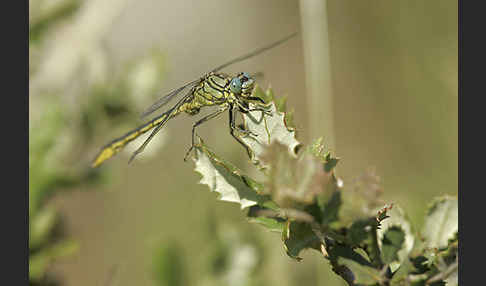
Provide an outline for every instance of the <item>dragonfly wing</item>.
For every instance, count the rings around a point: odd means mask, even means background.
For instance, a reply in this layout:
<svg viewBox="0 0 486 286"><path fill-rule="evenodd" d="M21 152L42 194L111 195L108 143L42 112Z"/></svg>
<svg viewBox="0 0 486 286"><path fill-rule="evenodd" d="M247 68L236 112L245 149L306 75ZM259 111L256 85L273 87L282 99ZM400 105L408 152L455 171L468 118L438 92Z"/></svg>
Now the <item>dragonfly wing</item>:
<svg viewBox="0 0 486 286"><path fill-rule="evenodd" d="M188 87L191 87L200 82L201 79L197 79L182 86L172 91L166 95L162 97L144 111L140 116L140 118L144 118L160 108L166 104L173 98L182 91Z"/></svg>
<svg viewBox="0 0 486 286"><path fill-rule="evenodd" d="M155 128L149 136L143 143L136 151L134 151L129 160L130 164L135 157L135 156L142 152L148 144L153 138L171 118L175 116L180 112L179 109L186 101L189 96L191 95L191 91L188 91L184 96L182 99L180 99L178 103L169 110L163 114L167 114L167 116L165 117L157 124Z"/></svg>
<svg viewBox="0 0 486 286"><path fill-rule="evenodd" d="M212 72L216 72L228 66L233 64L247 59L257 55L263 52L281 44L285 42L298 34L298 32L296 32L292 34L269 45L261 48L249 53L234 59L212 70Z"/></svg>

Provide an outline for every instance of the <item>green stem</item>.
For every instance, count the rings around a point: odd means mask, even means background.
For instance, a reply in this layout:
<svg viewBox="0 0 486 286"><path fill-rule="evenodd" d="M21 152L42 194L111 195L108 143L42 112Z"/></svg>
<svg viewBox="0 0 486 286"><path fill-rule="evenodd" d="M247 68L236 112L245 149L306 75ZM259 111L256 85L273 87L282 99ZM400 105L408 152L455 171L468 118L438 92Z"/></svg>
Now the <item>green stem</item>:
<svg viewBox="0 0 486 286"><path fill-rule="evenodd" d="M329 53L330 48L329 44L328 33L327 0L301 0L300 5L302 32L306 81L307 97L309 119L309 133L310 139L317 138L324 135L326 143L331 148L335 148L333 111L330 58Z"/></svg>
<svg viewBox="0 0 486 286"><path fill-rule="evenodd" d="M378 243L377 230L377 228L373 228L371 235L371 244L372 246L370 258L375 268L379 269L383 268L383 262L382 262Z"/></svg>

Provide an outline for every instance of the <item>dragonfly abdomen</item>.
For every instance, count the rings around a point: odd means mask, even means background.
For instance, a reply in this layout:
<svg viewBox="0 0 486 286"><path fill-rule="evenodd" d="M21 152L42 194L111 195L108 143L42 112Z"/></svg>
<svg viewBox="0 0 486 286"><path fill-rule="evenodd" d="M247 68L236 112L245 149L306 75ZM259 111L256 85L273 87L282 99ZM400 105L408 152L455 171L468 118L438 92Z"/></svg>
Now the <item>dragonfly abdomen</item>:
<svg viewBox="0 0 486 286"><path fill-rule="evenodd" d="M176 112L168 112L161 115L142 125L120 137L105 145L96 157L92 164L92 167L96 167L116 154L120 151L129 143L137 138L141 135L147 132L160 124L164 124L172 117L176 116L179 112L177 109Z"/></svg>

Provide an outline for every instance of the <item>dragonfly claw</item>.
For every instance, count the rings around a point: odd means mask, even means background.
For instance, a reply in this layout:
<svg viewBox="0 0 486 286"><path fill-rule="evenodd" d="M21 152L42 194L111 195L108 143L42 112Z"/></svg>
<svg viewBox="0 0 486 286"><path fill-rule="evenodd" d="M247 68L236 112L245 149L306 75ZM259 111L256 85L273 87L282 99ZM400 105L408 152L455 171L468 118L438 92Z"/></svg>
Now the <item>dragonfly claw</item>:
<svg viewBox="0 0 486 286"><path fill-rule="evenodd" d="M187 162L188 157L191 152L195 147L196 145L193 143L189 149L186 153L186 154L184 158L184 162ZM199 141L199 144L202 144L203 142L202 138L196 133L194 133L195 137L197 137Z"/></svg>
<svg viewBox="0 0 486 286"><path fill-rule="evenodd" d="M269 116L273 117L273 113L270 111L264 110L263 113Z"/></svg>
<svg viewBox="0 0 486 286"><path fill-rule="evenodd" d="M258 134L255 133L249 130L239 128L239 132L240 132L245 135L251 135L257 137L258 137Z"/></svg>
<svg viewBox="0 0 486 286"><path fill-rule="evenodd" d="M184 162L187 162L187 159L189 155L194 148L194 145L192 145L186 153L185 157L184 158Z"/></svg>

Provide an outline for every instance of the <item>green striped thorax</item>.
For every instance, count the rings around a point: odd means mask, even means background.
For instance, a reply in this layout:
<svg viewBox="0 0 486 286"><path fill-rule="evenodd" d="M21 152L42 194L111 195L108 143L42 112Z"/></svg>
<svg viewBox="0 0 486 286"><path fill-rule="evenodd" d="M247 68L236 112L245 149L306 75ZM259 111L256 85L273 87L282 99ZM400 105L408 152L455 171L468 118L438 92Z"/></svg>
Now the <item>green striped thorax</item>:
<svg viewBox="0 0 486 286"><path fill-rule="evenodd" d="M209 73L201 83L200 86L195 88L195 94L201 96L209 101L213 101L217 104L226 99L233 93L236 97L250 97L255 83L254 79L246 72L242 72L233 77L223 73Z"/></svg>

